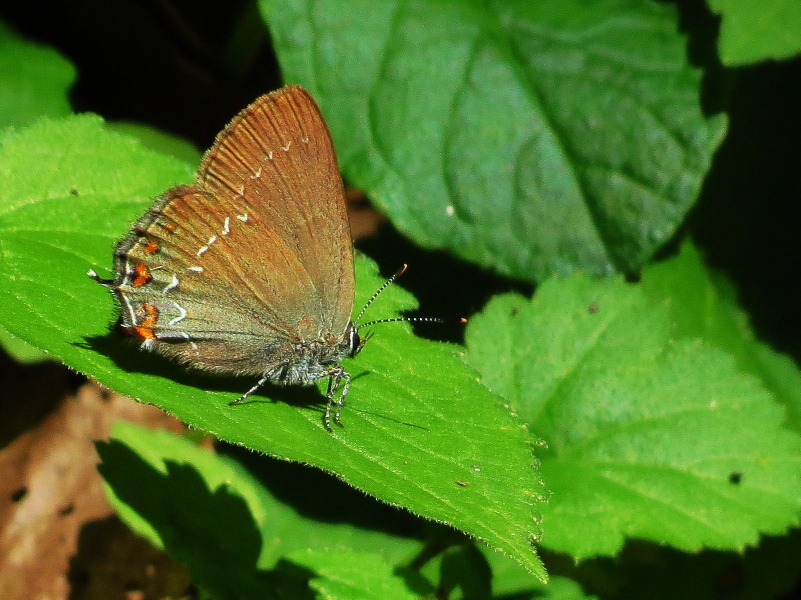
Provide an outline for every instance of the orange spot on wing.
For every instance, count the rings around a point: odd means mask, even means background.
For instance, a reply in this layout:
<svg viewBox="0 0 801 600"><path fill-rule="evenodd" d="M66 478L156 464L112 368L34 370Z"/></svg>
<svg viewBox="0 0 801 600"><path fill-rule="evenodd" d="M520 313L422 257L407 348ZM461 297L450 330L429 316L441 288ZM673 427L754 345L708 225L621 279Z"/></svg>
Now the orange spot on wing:
<svg viewBox="0 0 801 600"><path fill-rule="evenodd" d="M125 328L125 332L133 337L139 338L144 341L157 339L153 328L157 323L159 312L157 308L153 305L148 303L144 303L136 307L136 318L141 321L138 325Z"/></svg>
<svg viewBox="0 0 801 600"><path fill-rule="evenodd" d="M142 327L151 327L155 326L159 315L158 309L154 305L147 303L143 303L142 307L146 315L141 324Z"/></svg>
<svg viewBox="0 0 801 600"><path fill-rule="evenodd" d="M137 264L134 269L136 276L131 283L135 287L140 287L144 285L152 279L152 276L149 270L145 265L141 264Z"/></svg>
<svg viewBox="0 0 801 600"><path fill-rule="evenodd" d="M146 255L150 255L155 253L159 251L160 246L157 240L148 240L143 250Z"/></svg>
<svg viewBox="0 0 801 600"><path fill-rule="evenodd" d="M155 333L152 328L141 326L137 327L129 328L129 330L134 336L144 340L156 339Z"/></svg>

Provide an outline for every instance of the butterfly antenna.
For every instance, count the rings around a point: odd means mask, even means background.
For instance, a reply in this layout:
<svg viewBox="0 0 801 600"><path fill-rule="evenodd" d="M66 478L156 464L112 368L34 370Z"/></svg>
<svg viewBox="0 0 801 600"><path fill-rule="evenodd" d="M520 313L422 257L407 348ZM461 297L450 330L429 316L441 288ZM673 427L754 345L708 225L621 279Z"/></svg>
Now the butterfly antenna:
<svg viewBox="0 0 801 600"><path fill-rule="evenodd" d="M408 266L407 264L403 264L401 268L397 271L376 290L376 291L365 304L360 312L354 322L358 322L372 303L379 295L401 275L407 270Z"/></svg>
<svg viewBox="0 0 801 600"><path fill-rule="evenodd" d="M468 319L461 317L463 318L448 319L432 317L398 317L394 318L388 318L371 321L357 326L357 331L365 327L381 323L404 322L415 322L444 323L466 323Z"/></svg>
<svg viewBox="0 0 801 600"><path fill-rule="evenodd" d="M357 326L357 330L376 324L382 323L401 322L419 322L442 323L457 322L464 323L468 321L464 318L459 318L455 320L431 317L397 317L376 320L361 324ZM354 323L359 321L373 301L390 285L401 275L407 270L408 264L403 264L401 268L392 275L372 296L365 304L355 320ZM366 342L372 334L368 334L362 342Z"/></svg>

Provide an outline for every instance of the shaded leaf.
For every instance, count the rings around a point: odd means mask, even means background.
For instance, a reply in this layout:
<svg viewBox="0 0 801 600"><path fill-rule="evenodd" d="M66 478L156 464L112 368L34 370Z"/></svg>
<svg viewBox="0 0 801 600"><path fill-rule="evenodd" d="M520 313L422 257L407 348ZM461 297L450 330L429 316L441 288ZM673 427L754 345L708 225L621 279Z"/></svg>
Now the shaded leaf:
<svg viewBox="0 0 801 600"><path fill-rule="evenodd" d="M441 558L440 565L440 596L451 597L455 589L459 589L462 600L489 600L492 596L491 583L493 573L484 555L472 544L462 544L448 549Z"/></svg>
<svg viewBox="0 0 801 600"><path fill-rule="evenodd" d="M724 133L724 119L703 117L699 99L700 73L687 64L684 38L677 33L675 11L669 6L635 0L573 0L566 2L393 1L389 2L326 0L260 1L261 10L270 29L286 80L305 84L316 95L329 121L346 177L369 194L399 229L425 247L449 249L467 259L514 277L539 280L550 274L582 269L597 273L637 270L674 232L695 200L712 155Z"/></svg>
<svg viewBox="0 0 801 600"><path fill-rule="evenodd" d="M598 600L597 596L584 592L581 585L575 580L561 575L549 564L549 580L547 584L543 584L534 578L517 564L505 557L488 549L483 550L492 569L492 585L494 598L507 598L517 600Z"/></svg>
<svg viewBox="0 0 801 600"><path fill-rule="evenodd" d="M184 527L207 530L220 539L246 531L259 537L257 557L251 563L251 571L273 569L280 558L291 552L312 547L376 552L388 559L402 559L417 551L420 542L378 531L359 528L351 524L318 520L302 516L292 507L278 500L238 462L197 446L185 438L121 423L116 426L110 444L100 444L99 451L103 460L100 470L106 480L113 505L131 528L160 548L167 547L177 555L189 556L196 568L203 568L203 561L211 559L219 544L195 548L191 542L192 532L183 532ZM240 499L247 510L225 518L237 517L233 525L212 516L224 494ZM203 495L187 500L188 491L178 473L194 471L194 477L202 483ZM172 511L185 512L187 502L193 502L192 512L182 518L190 520L183 525L169 516ZM203 556L193 559L191 552L202 552ZM245 562L239 553L237 561Z"/></svg>
<svg viewBox="0 0 801 600"><path fill-rule="evenodd" d="M18 362L25 363L33 363L42 361L48 358L47 353L25 342L18 337L10 333L4 328L0 326L0 345L2 345L2 349Z"/></svg>
<svg viewBox="0 0 801 600"><path fill-rule="evenodd" d="M25 40L18 36L0 20L0 129L12 125L17 127L26 125L41 116L61 117L72 113L66 94L75 79L76 74L72 64L54 50Z"/></svg>
<svg viewBox="0 0 801 600"><path fill-rule="evenodd" d="M211 453L164 431L153 431L120 422L115 428L111 442L97 444L102 463L99 468L107 484L111 501L119 513L132 529L189 567L194 583L222 598L269 598L271 586L267 574L257 566L263 548L260 527L265 520L266 492L253 480L236 472Z"/></svg>

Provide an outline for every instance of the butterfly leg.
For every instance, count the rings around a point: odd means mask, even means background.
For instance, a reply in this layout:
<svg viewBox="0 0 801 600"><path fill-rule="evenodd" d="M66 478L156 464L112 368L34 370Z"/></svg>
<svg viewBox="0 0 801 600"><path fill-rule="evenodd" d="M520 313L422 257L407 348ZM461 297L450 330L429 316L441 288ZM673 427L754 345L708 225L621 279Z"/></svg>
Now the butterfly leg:
<svg viewBox="0 0 801 600"><path fill-rule="evenodd" d="M269 380L269 376L264 376L251 388L246 392L238 398L230 402L229 401L229 406L235 405L241 403L261 387Z"/></svg>
<svg viewBox="0 0 801 600"><path fill-rule="evenodd" d="M331 418L332 406L336 404L333 421L342 428L343 426L340 419L341 413L345 398L350 388L351 378L350 374L345 371L343 367L337 366L327 371L326 374L329 378L326 409L324 417L324 425L329 432L333 431L331 425ZM343 381L342 391L335 403L334 398L339 390L340 385Z"/></svg>

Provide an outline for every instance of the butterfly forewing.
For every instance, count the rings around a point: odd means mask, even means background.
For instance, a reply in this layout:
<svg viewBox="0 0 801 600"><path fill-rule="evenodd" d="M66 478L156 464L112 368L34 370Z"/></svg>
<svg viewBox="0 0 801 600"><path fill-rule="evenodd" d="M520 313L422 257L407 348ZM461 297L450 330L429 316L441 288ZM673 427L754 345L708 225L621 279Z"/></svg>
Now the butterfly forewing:
<svg viewBox="0 0 801 600"><path fill-rule="evenodd" d="M328 347L341 345L351 316L354 288L353 257L343 190L330 135L315 102L302 88L291 86L257 99L227 126L204 157L194 185L173 188L160 197L117 245L114 291L121 308L122 328L144 341L144 345L203 368L230 373L266 373L287 362L300 345L319 342Z"/></svg>
<svg viewBox="0 0 801 600"><path fill-rule="evenodd" d="M246 212L252 225L266 232L264 238L273 237L281 240L281 244L268 243L253 249L252 258L263 262L258 272L269 272L269 265L288 253L297 260L303 271L288 277L282 274L281 283L285 288L278 291L265 277L247 282L278 314L279 320L296 327L301 322L303 329L342 336L351 316L354 289L352 248L344 198L344 193L331 138L318 107L306 91L296 86L290 86L259 99L237 116L219 136L204 158L198 173L197 185L220 200L228 202ZM241 277L235 277L231 284L242 286Z"/></svg>

